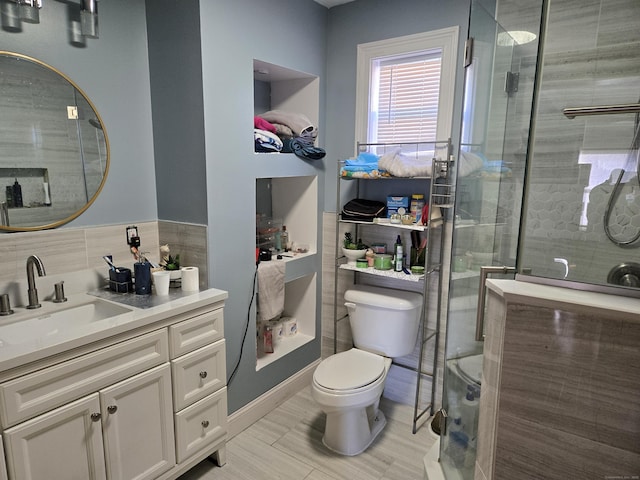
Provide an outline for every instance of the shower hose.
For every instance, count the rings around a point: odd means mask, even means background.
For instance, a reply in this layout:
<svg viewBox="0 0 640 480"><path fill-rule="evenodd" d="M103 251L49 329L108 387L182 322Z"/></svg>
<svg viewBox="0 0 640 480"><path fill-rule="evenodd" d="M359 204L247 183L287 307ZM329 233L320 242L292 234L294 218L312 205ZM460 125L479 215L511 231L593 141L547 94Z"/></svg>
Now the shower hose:
<svg viewBox="0 0 640 480"><path fill-rule="evenodd" d="M616 238L610 230L610 218L618 198L622 190L622 179L625 173L625 169L621 169L610 196L605 210L603 222L604 230L608 239L617 246L622 247L633 247L636 242L640 239L640 228L635 236L627 240L623 240ZM636 113L634 125L634 134L629 153L628 160L635 156L635 165L636 179L640 186L640 113Z"/></svg>

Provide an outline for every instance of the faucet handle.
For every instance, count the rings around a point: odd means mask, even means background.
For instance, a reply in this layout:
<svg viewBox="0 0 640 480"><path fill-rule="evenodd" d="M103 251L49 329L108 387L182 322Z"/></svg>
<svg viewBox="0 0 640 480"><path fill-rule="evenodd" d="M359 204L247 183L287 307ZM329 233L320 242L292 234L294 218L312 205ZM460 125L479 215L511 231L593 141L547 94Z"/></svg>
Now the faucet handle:
<svg viewBox="0 0 640 480"><path fill-rule="evenodd" d="M55 297L53 300L54 303L62 303L67 301L67 298L65 297L64 290L64 281L60 281L62 282L57 283L54 285L55 293Z"/></svg>
<svg viewBox="0 0 640 480"><path fill-rule="evenodd" d="M1 295L0 296L0 316L5 316L13 313L15 312L11 309L9 295L7 294L3 294Z"/></svg>

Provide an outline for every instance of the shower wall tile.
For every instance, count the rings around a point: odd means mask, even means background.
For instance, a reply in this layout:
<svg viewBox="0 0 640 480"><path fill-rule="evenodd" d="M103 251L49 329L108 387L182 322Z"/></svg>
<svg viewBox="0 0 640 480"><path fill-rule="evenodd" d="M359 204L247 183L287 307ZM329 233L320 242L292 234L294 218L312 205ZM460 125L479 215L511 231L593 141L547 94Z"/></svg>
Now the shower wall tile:
<svg viewBox="0 0 640 480"><path fill-rule="evenodd" d="M563 0L549 2L549 17L553 20L548 22L545 43L545 52L549 53L570 51L586 48L592 48L596 46L600 8L601 0Z"/></svg>
<svg viewBox="0 0 640 480"><path fill-rule="evenodd" d="M496 431L499 395L498 391L500 383L500 368L502 361L502 357L504 330L504 308L502 299L490 289L487 294L487 309L485 327L485 338L483 354L483 360L482 385L479 406L477 450L475 480L493 479L493 469L496 438Z"/></svg>
<svg viewBox="0 0 640 480"><path fill-rule="evenodd" d="M500 479L527 478L563 479L570 478L610 478L636 475L640 470L640 397L640 315L599 309L578 303L571 305L544 306L544 301L532 296L530 300L522 296L504 299L490 292L481 401L477 464L487 478Z"/></svg>
<svg viewBox="0 0 640 480"><path fill-rule="evenodd" d="M200 289L204 289L208 288L208 246L207 227L203 225L166 221L158 221L158 245L163 245L168 244L172 256L180 255L180 262L181 266L189 266L198 267ZM154 256L159 260L159 246Z"/></svg>
<svg viewBox="0 0 640 480"><path fill-rule="evenodd" d="M66 275L77 271L91 269L103 270L106 278L107 268L102 256L110 253L120 265L129 266L133 264L133 258L126 243L125 229L127 225L113 225L87 228L65 228L49 230L0 234L0 293L9 293L12 305L23 305L27 302L26 291L22 286L26 278L26 259L32 254L40 256L48 277L60 275L63 280ZM137 225L144 245L150 251L158 251L158 235L156 222L145 222ZM45 291L40 295L44 299Z"/></svg>
<svg viewBox="0 0 640 480"><path fill-rule="evenodd" d="M637 102L640 92L640 48L638 23L640 4L635 0L570 1L550 2L549 19L544 48L544 58L531 155L532 174L528 178L531 187L528 195L523 259L534 268L533 274L561 279L565 270L554 263L554 258L561 257L569 260L570 272L568 279L593 283L606 283L606 275L614 265L630 260L629 251L616 246L606 238L603 226L603 219L612 188L603 184L596 186L591 178L588 163L577 167L580 153L610 151L625 155L633 138L634 120L633 115L595 116L566 119L561 111L564 107ZM620 238L631 239L640 229L640 203L636 201L617 202L609 226ZM633 182L626 185L621 199L634 199ZM589 203L587 214L588 226L580 226L580 215L588 199Z"/></svg>
<svg viewBox="0 0 640 480"><path fill-rule="evenodd" d="M625 43L640 42L640 28L638 28L637 21L640 17L640 3L636 0L609 0L602 1L599 20L597 42L598 46L613 45L617 45ZM636 19L635 25L628 19Z"/></svg>

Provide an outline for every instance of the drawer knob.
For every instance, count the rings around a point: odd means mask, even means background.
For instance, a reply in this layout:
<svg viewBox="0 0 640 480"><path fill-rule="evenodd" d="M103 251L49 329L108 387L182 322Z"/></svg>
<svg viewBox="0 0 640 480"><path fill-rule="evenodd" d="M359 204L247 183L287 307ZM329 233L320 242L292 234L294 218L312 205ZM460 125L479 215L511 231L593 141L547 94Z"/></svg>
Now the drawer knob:
<svg viewBox="0 0 640 480"><path fill-rule="evenodd" d="M92 413L90 416L90 417L93 422L97 422L100 421L101 417L101 414L99 413Z"/></svg>
<svg viewBox="0 0 640 480"><path fill-rule="evenodd" d="M199 374L200 378L204 379L205 378L207 377L207 372L205 371L201 371Z"/></svg>
<svg viewBox="0 0 640 480"><path fill-rule="evenodd" d="M209 421L207 420L205 420L201 422L201 424L203 428L207 428L209 425Z"/></svg>
<svg viewBox="0 0 640 480"><path fill-rule="evenodd" d="M118 407L115 405L109 405L107 408L107 410L109 414L113 414L117 412Z"/></svg>

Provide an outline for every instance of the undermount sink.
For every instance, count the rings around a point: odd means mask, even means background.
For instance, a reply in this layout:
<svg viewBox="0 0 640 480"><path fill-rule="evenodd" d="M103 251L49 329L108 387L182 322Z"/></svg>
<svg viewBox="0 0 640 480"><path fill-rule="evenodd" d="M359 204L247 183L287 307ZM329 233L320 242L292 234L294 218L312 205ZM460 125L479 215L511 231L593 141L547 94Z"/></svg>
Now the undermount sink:
<svg viewBox="0 0 640 480"><path fill-rule="evenodd" d="M4 317L12 323L0 324L0 347L8 345L17 345L52 336L101 321L132 312L130 308L97 298L93 298L82 303L75 302L68 304L44 304L41 309L33 310L19 309L23 311L15 313L15 318Z"/></svg>

